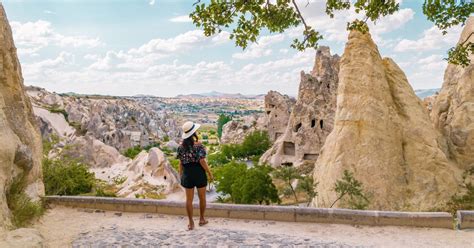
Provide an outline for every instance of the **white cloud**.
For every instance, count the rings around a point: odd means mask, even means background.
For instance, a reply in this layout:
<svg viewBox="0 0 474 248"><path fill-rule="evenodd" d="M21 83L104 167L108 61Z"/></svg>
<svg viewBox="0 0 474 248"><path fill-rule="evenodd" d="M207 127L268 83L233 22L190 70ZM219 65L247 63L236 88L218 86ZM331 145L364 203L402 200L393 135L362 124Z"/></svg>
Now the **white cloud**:
<svg viewBox="0 0 474 248"><path fill-rule="evenodd" d="M415 51L423 51L439 49L445 49L449 46L454 46L459 38L462 28L461 26L454 27L449 30L448 34L443 36L440 30L437 27L433 26L431 28L424 30L421 38L417 40L402 39L395 47L394 50L398 52Z"/></svg>
<svg viewBox="0 0 474 248"><path fill-rule="evenodd" d="M206 37L201 30L193 30L178 35L175 37L167 39L163 39L159 38L151 40L145 44L136 49L131 49L130 53L138 54L161 53L171 53L186 50L197 47L204 44L210 40L212 41L213 37Z"/></svg>
<svg viewBox="0 0 474 248"><path fill-rule="evenodd" d="M170 19L168 20L172 22L177 22L181 23L186 22L191 22L192 20L190 19L188 15L180 15L182 16L177 16Z"/></svg>
<svg viewBox="0 0 474 248"><path fill-rule="evenodd" d="M251 59L258 58L266 56L268 56L272 53L272 49L270 49L270 45L283 41L285 38L285 36L281 34L276 34L278 35L264 36L260 37L257 42L250 45L245 51L238 53L234 53L231 58L240 59Z"/></svg>
<svg viewBox="0 0 474 248"><path fill-rule="evenodd" d="M154 66L160 60L164 58L179 55L194 49L196 50L206 48L206 47L219 45L229 41L228 37L230 33L226 32L222 32L215 36L211 37L206 37L201 30L192 30L168 39L160 39L162 38L153 39L138 48L133 48L127 51L110 51L106 52L105 56L101 56L95 57L95 61L89 66L89 69L106 71L123 70L142 71L149 67ZM88 55L87 59L91 59L93 57Z"/></svg>
<svg viewBox="0 0 474 248"><path fill-rule="evenodd" d="M95 54L85 54L83 58L87 60L95 60L99 59L99 55Z"/></svg>
<svg viewBox="0 0 474 248"><path fill-rule="evenodd" d="M182 63L177 60L167 63L142 64L136 63L137 67L133 70L117 68L125 61L138 58L130 58L126 52L109 52L102 60L102 64L98 63L94 66L108 70L99 70L91 67L78 70L70 67L75 60L69 54L63 53L56 58L33 64L25 65L25 83L41 86L59 92L69 92L109 94L120 95L131 95L143 93L170 96L182 93L201 92L213 90L248 93L265 92L272 89L295 95L299 82L299 73L302 69L309 71L314 60L314 51L307 51L282 59L261 63L253 63L237 68L223 61L202 61L195 63Z"/></svg>
<svg viewBox="0 0 474 248"><path fill-rule="evenodd" d="M149 5L154 5L155 4L155 0L149 0Z"/></svg>
<svg viewBox="0 0 474 248"><path fill-rule="evenodd" d="M417 63L419 65L418 69L420 73L433 74L443 74L441 73L432 73L435 72L444 72L444 71L447 66L447 61L443 59L443 56L434 54L423 58L419 59Z"/></svg>
<svg viewBox="0 0 474 248"><path fill-rule="evenodd" d="M37 20L39 21L22 23L18 22L11 22L15 43L19 49L19 53L24 55L33 54L45 47L52 45L63 47L84 47L91 48L103 45L99 38L92 38L84 36L69 36L58 33L52 27L51 23L47 21Z"/></svg>
<svg viewBox="0 0 474 248"><path fill-rule="evenodd" d="M54 15L57 13L49 10L45 10L42 12L46 14Z"/></svg>

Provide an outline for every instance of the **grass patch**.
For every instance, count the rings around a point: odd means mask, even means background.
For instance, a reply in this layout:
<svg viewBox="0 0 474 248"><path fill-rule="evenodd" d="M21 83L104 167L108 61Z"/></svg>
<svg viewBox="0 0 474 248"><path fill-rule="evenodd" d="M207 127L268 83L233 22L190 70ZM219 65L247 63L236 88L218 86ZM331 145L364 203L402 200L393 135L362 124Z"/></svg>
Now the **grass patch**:
<svg viewBox="0 0 474 248"><path fill-rule="evenodd" d="M57 105L53 105L49 107L48 106L47 110L52 113L56 113L61 114L63 115L66 121L68 121L68 114L64 109L60 108L61 107Z"/></svg>
<svg viewBox="0 0 474 248"><path fill-rule="evenodd" d="M40 202L33 202L31 199L24 191L26 187L26 181L24 176L20 176L15 178L10 186L9 190L7 192L6 196L8 208L10 209L12 216L12 222L13 226L17 228L26 226L30 224L34 220L38 218L43 215L44 211L44 205Z"/></svg>

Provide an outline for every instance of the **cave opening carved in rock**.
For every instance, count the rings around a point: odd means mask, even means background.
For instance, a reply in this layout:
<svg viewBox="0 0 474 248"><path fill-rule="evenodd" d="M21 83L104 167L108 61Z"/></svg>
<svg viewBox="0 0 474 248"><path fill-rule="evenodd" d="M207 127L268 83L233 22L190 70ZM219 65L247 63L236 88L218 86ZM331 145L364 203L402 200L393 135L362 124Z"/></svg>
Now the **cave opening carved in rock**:
<svg viewBox="0 0 474 248"><path fill-rule="evenodd" d="M295 144L292 142L286 142L286 140L283 144L283 151L285 155L289 155L294 156L295 154Z"/></svg>

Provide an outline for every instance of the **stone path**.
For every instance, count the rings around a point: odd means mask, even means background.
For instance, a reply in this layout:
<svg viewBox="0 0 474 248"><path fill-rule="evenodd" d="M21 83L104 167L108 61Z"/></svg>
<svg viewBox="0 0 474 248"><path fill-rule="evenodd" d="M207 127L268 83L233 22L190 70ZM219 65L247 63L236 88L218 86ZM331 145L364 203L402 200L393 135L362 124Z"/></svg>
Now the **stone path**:
<svg viewBox="0 0 474 248"><path fill-rule="evenodd" d="M93 232L87 231L80 234L79 237L72 242L72 247L76 248L83 247L168 247L255 247L324 247L332 248L347 247L354 247L346 244L335 242L326 242L308 238L301 239L293 236L283 235L275 235L263 233L253 233L245 231L239 231L224 229L202 229L190 231L172 231L166 230L152 231L132 229L122 229L115 226L104 228L97 232Z"/></svg>
<svg viewBox="0 0 474 248"><path fill-rule="evenodd" d="M202 227L197 226L194 231L186 231L187 219L183 216L177 216L153 214L77 209L56 206L49 210L41 220L32 227L37 229L44 238L44 247L193 247L363 247L414 247L418 248L449 247L474 247L474 229L457 231L448 229L430 228L379 227L342 225L318 223L302 223L248 220L220 218L209 218L209 224ZM194 221L199 221L197 216Z"/></svg>

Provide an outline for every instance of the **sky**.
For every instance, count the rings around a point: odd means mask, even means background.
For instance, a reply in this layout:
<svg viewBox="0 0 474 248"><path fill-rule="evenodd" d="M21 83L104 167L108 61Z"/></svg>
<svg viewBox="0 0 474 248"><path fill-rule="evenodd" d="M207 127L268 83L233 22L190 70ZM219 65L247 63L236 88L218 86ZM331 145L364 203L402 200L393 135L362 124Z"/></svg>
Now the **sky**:
<svg viewBox="0 0 474 248"><path fill-rule="evenodd" d="M229 38L229 29L213 37L205 37L202 31L193 24L187 16L193 11L193 0L1 0L9 19L22 68L25 85L34 85L59 93L69 92L126 96L141 94L165 96L216 91L228 93L262 94L272 89L293 96L297 95L301 71L310 72L314 63L315 49L298 52L290 47L292 39L302 35L302 27L296 27L281 33L270 33L264 30L256 43L243 50L235 45ZM369 23L370 31L383 57L391 57L404 70L413 89L441 88L448 49L457 43L462 27L454 27L444 36L422 13L422 0L401 0L400 11L373 24ZM308 23L323 34L324 40L319 44L329 46L332 53L342 55L347 36L346 23L358 17L353 10L341 11L332 20L324 12L325 0L298 0L303 15Z"/></svg>

